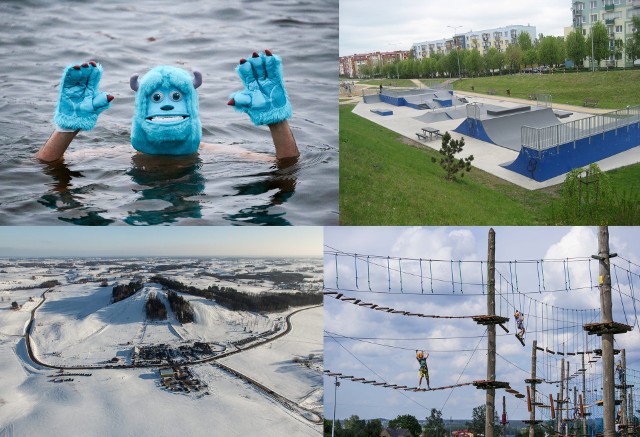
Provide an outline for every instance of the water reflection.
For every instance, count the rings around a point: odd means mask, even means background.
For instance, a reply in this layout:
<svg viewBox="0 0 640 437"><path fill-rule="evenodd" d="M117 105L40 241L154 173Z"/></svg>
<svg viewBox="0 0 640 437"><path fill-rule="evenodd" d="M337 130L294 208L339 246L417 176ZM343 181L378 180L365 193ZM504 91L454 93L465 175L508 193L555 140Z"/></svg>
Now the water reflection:
<svg viewBox="0 0 640 437"><path fill-rule="evenodd" d="M236 213L226 215L225 218L231 222L283 226L292 224L285 217L284 211L274 211L276 206L283 204L294 195L297 182L297 175L300 169L297 157L277 160L273 171L256 175L258 180L247 183L234 185L234 190L238 192L233 196L254 196L271 192L268 204L256 205L245 208Z"/></svg>
<svg viewBox="0 0 640 437"><path fill-rule="evenodd" d="M183 156L155 156L143 154L135 154L132 158L132 168L125 173L130 176L135 183L134 192L138 193L140 197L134 204L136 209L128 212L128 216L123 220L129 224L146 224L150 225L176 222L179 218L190 218L197 219L202 218L202 207L197 197L203 194L205 186L205 179L201 173L202 161L198 154ZM157 204L161 205L161 209L153 209Z"/></svg>
<svg viewBox="0 0 640 437"><path fill-rule="evenodd" d="M121 201L134 194L120 209L124 223L132 225L153 225L186 222L193 224L204 224L203 204L211 203L211 196L206 193L206 182L202 166L221 165L210 162L204 163L199 154L184 156L155 156L135 153L131 158L130 168L115 173L129 177L131 184L110 195L122 197ZM292 225L285 217L285 209L281 207L294 195L301 166L297 159L278 160L269 171L228 178L226 193L221 195L233 205L232 212L224 215L225 220L234 224L275 225ZM85 177L84 171L72 170L63 159L52 163L42 164L42 172L53 180L47 192L40 196L37 203L63 213L57 218L68 223L82 225L107 225L117 221L111 216L115 213L100 207L109 196L103 197L111 188L94 177ZM210 184L214 187L222 189L223 185ZM242 183L232 182L239 179Z"/></svg>
<svg viewBox="0 0 640 437"><path fill-rule="evenodd" d="M59 216L58 220L80 225L107 225L116 221L99 215L107 211L86 207L82 201L83 197L92 190L92 185L82 186L73 189L73 179L85 177L81 172L70 169L62 159L54 162L43 164L43 172L54 180L49 192L41 196L38 202L48 208L60 211L74 211L74 217L65 217Z"/></svg>

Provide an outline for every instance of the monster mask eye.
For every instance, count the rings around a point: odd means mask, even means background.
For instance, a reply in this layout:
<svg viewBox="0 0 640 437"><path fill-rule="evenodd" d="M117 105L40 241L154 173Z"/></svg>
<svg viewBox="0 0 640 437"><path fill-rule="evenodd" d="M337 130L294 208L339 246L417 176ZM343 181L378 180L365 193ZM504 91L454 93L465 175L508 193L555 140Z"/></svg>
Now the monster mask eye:
<svg viewBox="0 0 640 437"><path fill-rule="evenodd" d="M182 94L178 91L175 90L170 93L170 99L175 102L177 102L181 100L182 98Z"/></svg>
<svg viewBox="0 0 640 437"><path fill-rule="evenodd" d="M151 98L153 102L157 103L161 102L164 98L164 95L160 92L156 92L152 94Z"/></svg>

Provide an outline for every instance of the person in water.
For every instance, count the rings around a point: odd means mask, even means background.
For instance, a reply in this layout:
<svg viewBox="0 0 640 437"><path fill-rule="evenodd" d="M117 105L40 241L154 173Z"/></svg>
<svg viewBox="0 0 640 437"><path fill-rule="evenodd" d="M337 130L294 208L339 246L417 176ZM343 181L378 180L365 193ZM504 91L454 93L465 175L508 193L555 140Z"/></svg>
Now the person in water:
<svg viewBox="0 0 640 437"><path fill-rule="evenodd" d="M197 89L202 83L202 74L196 70L192 74L183 69L171 66L157 66L140 78L137 74L131 77L130 86L136 93L134 116L132 121L131 144L137 151L151 155L191 155L207 144L201 142L202 128L199 115ZM232 94L227 104L248 115L255 126L268 125L272 136L276 159L296 158L300 154L287 120L293 112L283 83L281 59L267 50L260 53L254 52L249 59L241 59L236 70L245 88ZM60 160L80 130L88 131L95 127L99 114L108 109L115 97L98 89L103 70L102 66L94 61L70 65L63 71L58 102L53 119L56 129L37 153L36 158L48 162Z"/></svg>

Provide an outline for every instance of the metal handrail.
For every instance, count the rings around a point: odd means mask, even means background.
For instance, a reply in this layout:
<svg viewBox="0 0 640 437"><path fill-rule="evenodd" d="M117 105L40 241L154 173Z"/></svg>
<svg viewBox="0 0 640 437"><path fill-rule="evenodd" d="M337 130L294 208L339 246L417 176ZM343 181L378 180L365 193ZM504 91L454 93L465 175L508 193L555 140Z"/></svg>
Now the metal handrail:
<svg viewBox="0 0 640 437"><path fill-rule="evenodd" d="M576 141L580 139L587 138L636 123L640 123L640 106L633 106L603 114L594 116L565 123L539 128L526 126L522 126L521 131L521 140L523 147L541 151L564 144Z"/></svg>

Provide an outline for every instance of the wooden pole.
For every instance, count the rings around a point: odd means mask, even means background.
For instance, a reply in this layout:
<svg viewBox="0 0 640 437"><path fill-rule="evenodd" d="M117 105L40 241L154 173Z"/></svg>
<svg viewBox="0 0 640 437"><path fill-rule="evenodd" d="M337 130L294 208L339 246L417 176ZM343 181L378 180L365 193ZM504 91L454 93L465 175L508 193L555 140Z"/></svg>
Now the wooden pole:
<svg viewBox="0 0 640 437"><path fill-rule="evenodd" d="M577 421L577 414L579 414L578 403L578 398L577 387L578 386L574 385L574 390L573 405L574 405L572 421L572 426L574 429L574 431L577 435L577 428L578 430Z"/></svg>
<svg viewBox="0 0 640 437"><path fill-rule="evenodd" d="M495 315L495 232L492 227L489 231L488 242L488 259L487 263L488 273L488 286L487 303L488 315L492 316ZM488 329L487 380L492 381L496 381L496 373L495 369L496 363L496 328L495 324L489 324ZM486 393L485 437L494 437L495 397L495 388L489 388Z"/></svg>
<svg viewBox="0 0 640 437"><path fill-rule="evenodd" d="M562 434L563 416L564 394L565 367L565 362L563 357L561 360L561 369L560 390L559 395L557 401L558 407L558 411L557 430L558 434Z"/></svg>
<svg viewBox="0 0 640 437"><path fill-rule="evenodd" d="M586 401L586 371L584 358L584 354L585 353L581 354L582 366L581 365L582 373L582 398L581 405L582 411L581 409L582 419L582 433L583 437L587 437L587 419L584 413L584 407L583 403L587 402Z"/></svg>
<svg viewBox="0 0 640 437"><path fill-rule="evenodd" d="M636 421L635 420L635 413L633 407L633 386L628 387L630 391L629 402L629 410L630 414L628 420L631 427L630 435L635 435L636 430L635 425Z"/></svg>
<svg viewBox="0 0 640 437"><path fill-rule="evenodd" d="M568 435L569 433L569 424L571 420L572 422L572 417L568 408L569 407L570 391L569 385L570 379L570 364L567 358L565 376L566 384L565 394L566 393L565 399L566 397L565 407L567 408L566 413L566 423L567 425L565 430L565 434ZM575 406L575 400L574 403Z"/></svg>
<svg viewBox="0 0 640 437"><path fill-rule="evenodd" d="M533 340L532 345L531 373L532 382L530 383L531 399L532 404L530 410L530 419L531 421L529 427L529 437L534 437L535 431L535 413L536 391L536 385L535 381L536 377L536 370L537 340Z"/></svg>
<svg viewBox="0 0 640 437"><path fill-rule="evenodd" d="M602 337L603 396L603 437L615 437L615 394L613 340L613 334L609 333L603 333ZM599 265L600 278L601 314L601 322L606 323L613 323L612 314L611 287L610 264L609 241L608 226L600 226L598 235Z"/></svg>
<svg viewBox="0 0 640 437"><path fill-rule="evenodd" d="M621 357L622 375L620 383L621 385L621 417L621 424L623 428L620 435L624 436L629 435L627 426L628 422L627 418L628 414L627 413L628 411L626 379L626 350L622 348L621 353Z"/></svg>

